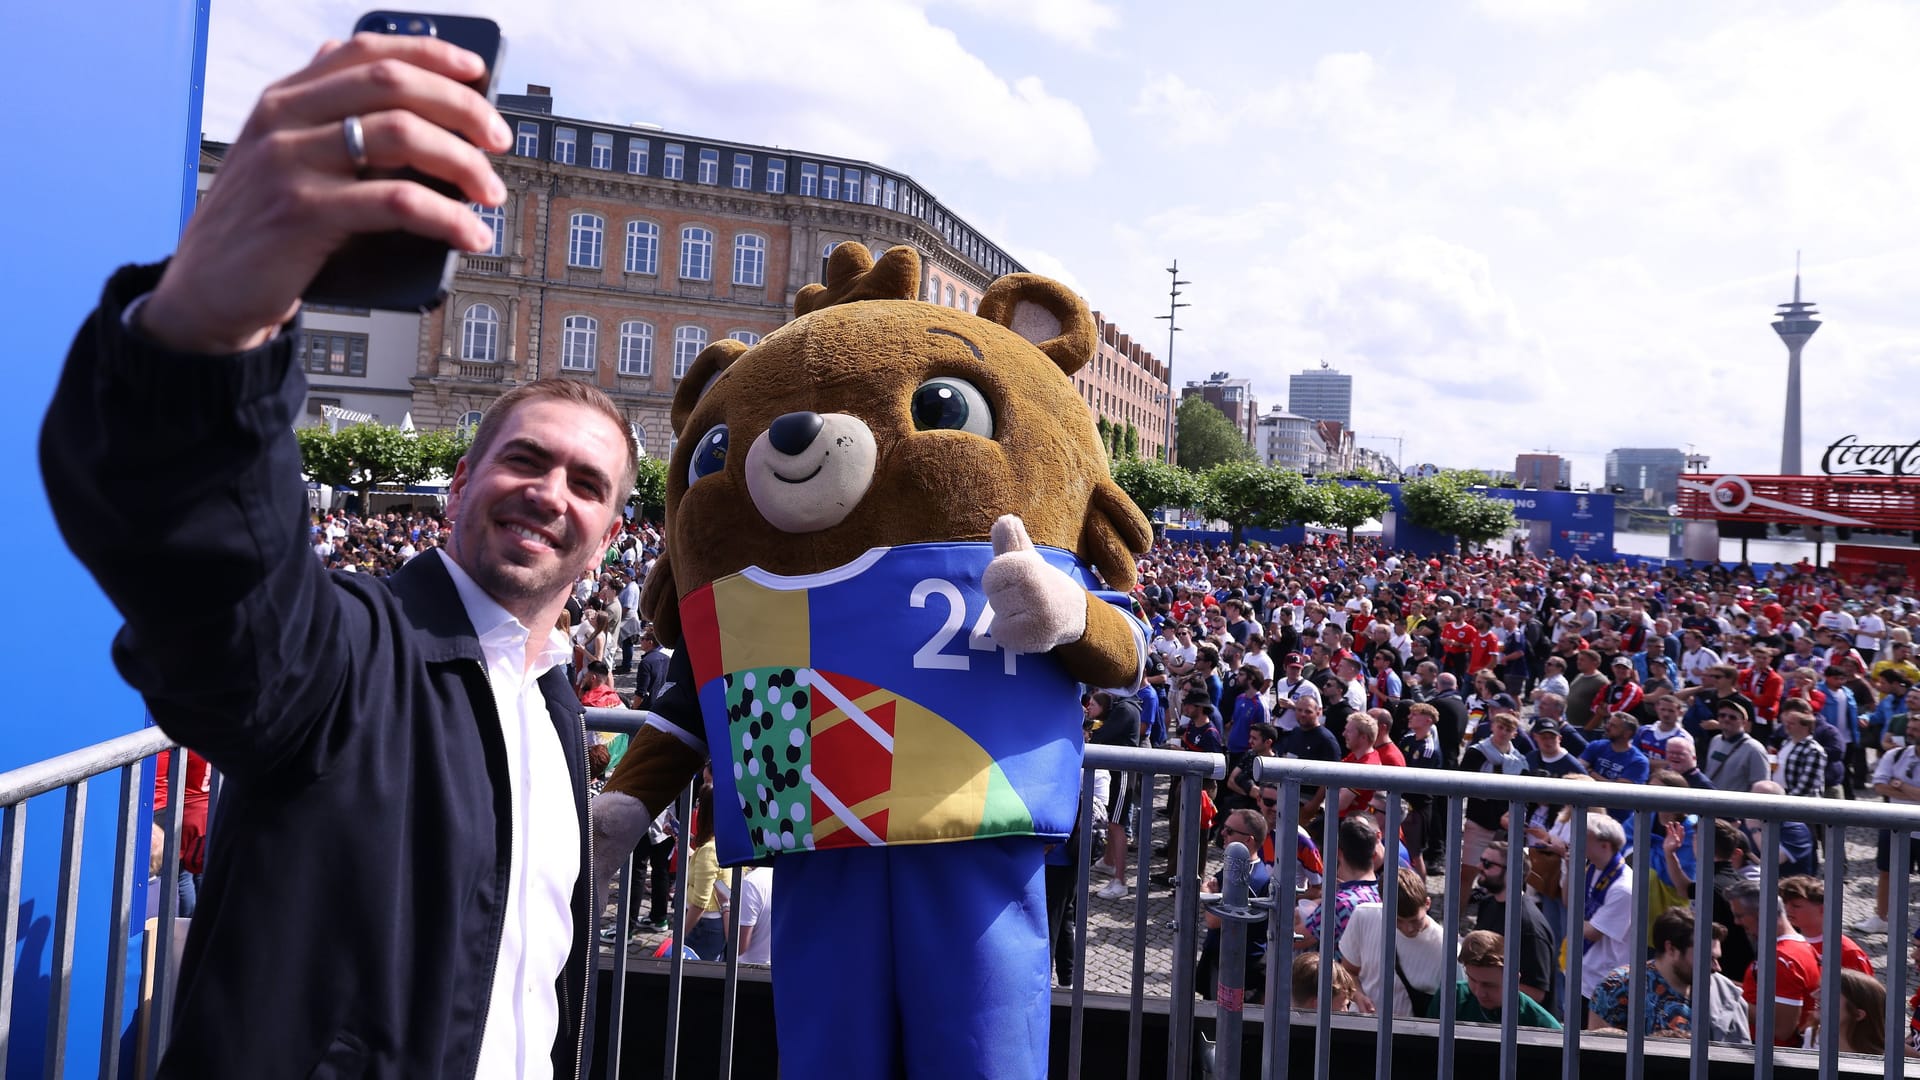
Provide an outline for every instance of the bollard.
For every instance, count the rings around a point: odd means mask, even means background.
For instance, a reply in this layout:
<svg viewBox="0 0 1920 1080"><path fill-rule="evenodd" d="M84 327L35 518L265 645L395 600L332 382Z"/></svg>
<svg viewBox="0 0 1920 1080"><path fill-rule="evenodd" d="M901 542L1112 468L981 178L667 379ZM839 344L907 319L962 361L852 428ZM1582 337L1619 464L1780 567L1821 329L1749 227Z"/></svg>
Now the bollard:
<svg viewBox="0 0 1920 1080"><path fill-rule="evenodd" d="M1215 1077L1239 1077L1248 925L1268 920L1268 911L1257 909L1249 903L1250 854L1243 844L1235 842L1228 845L1222 870L1222 896L1207 909L1222 920L1216 995L1216 1045L1213 1072Z"/></svg>

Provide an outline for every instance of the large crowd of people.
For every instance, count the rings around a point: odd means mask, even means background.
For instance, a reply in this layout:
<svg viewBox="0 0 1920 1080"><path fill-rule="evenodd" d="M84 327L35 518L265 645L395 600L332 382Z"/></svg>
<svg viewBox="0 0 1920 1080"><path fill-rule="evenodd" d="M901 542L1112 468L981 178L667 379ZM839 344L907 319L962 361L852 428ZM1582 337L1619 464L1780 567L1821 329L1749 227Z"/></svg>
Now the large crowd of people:
<svg viewBox="0 0 1920 1080"><path fill-rule="evenodd" d="M1225 843L1242 842L1255 854L1255 891L1265 890L1275 864L1280 789L1254 780L1253 761L1264 756L1826 798L1920 801L1920 762L1908 747L1910 715L1920 720L1920 673L1914 654L1920 598L1900 579L1844 582L1813 566L1597 565L1499 553L1421 558L1359 540L1284 547L1158 543L1140 563L1134 606L1152 634L1144 687L1086 689L1088 741L1227 754L1226 778L1207 787L1209 844L1183 853L1176 842L1153 847L1138 813L1139 777L1096 773L1092 903L1131 897L1130 851L1151 863L1150 886L1170 889L1184 873L1205 877ZM1447 849L1444 799L1407 796L1398 839L1387 841L1385 793L1302 788L1293 858L1297 895L1294 1005L1317 994L1319 936L1333 934L1342 969L1334 983L1339 1007L1436 1016L1441 994L1454 993L1461 1019L1498 1021L1502 966L1518 964L1523 1024L1623 1027L1629 994L1646 993L1648 1033L1686 1034L1695 979L1714 994L1714 1039L1750 1040L1757 938L1772 933L1780 959L1775 1030L1782 1046L1814 1043L1822 906L1820 837L1801 822L1783 823L1779 851L1781 894L1770 906L1757 897L1760 822L1715 822L1713 961L1697 968L1693 955L1694 819L1661 813L1649 832L1660 846L1644 882L1631 872L1630 816L1589 813L1584 837L1572 837L1570 806L1529 805L1525 851L1509 851L1506 802L1466 799L1460 847ZM669 655L636 610L640 587L664 541L655 527L636 521L609 546L602 568L578 581L564 616L583 702L644 708ZM382 575L438 541L443 525L433 514L403 512L367 517L316 515L315 552L329 565ZM668 927L675 823L669 816L635 857L634 931L658 933ZM691 952L713 960L725 951L719 920L738 907L704 855L695 813ZM1846 937L1842 1047L1871 1050L1883 1039L1866 953ZM1072 983L1070 861L1051 887L1059 981ZM1398 869L1396 971L1377 971L1383 919L1379 875ZM1580 986L1564 985L1564 926L1574 903L1585 920ZM1875 913L1852 925L1861 936L1885 933L1890 838L1881 835ZM1462 918L1459 954L1445 958L1434 905L1446 902ZM1647 941L1626 941L1635 891L1651 892ZM1209 926L1197 986L1212 989L1220 931ZM1253 941L1246 984L1257 998L1264 983L1264 940ZM749 903L756 917L771 901L771 870L757 870ZM1502 941L1508 902L1522 905L1520 947ZM1459 869L1459 895L1443 899L1430 892L1451 864ZM1586 880L1562 880L1573 843L1582 843ZM1339 818L1337 851L1317 847L1327 813ZM610 738L595 767L617 762L625 740Z"/></svg>

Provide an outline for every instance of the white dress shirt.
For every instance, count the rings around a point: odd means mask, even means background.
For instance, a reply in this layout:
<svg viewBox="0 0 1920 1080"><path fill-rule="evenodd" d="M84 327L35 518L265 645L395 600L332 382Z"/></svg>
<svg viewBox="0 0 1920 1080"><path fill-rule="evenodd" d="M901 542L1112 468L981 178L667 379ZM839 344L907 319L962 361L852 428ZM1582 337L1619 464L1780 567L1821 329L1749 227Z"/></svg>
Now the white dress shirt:
<svg viewBox="0 0 1920 1080"><path fill-rule="evenodd" d="M505 745L512 810L510 865L504 927L494 973L477 1074L480 1078L552 1076L551 1052L561 1023L555 983L567 961L573 937L572 893L580 873L580 830L563 749L537 679L572 655L565 636L551 629L530 670L526 662L529 630L495 601L450 557L441 556L479 640Z"/></svg>

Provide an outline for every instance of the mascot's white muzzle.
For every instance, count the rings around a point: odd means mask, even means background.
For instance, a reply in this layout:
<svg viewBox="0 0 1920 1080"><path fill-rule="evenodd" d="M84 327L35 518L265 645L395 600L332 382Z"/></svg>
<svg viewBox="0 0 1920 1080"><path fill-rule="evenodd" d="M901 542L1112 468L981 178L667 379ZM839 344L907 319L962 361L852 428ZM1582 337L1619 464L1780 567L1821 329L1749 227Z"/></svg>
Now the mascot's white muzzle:
<svg viewBox="0 0 1920 1080"><path fill-rule="evenodd" d="M788 533L807 533L834 527L846 518L867 492L875 472L878 448L868 426L854 415L798 412L780 416L753 443L746 456L746 485L756 508L773 527Z"/></svg>

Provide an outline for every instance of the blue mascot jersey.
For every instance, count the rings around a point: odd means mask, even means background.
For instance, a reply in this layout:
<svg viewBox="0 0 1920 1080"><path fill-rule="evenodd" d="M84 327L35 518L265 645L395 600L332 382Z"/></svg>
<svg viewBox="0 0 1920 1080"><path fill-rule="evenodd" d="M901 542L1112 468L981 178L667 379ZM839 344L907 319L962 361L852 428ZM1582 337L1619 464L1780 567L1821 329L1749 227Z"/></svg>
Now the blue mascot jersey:
<svg viewBox="0 0 1920 1080"><path fill-rule="evenodd" d="M1049 654L1013 655L996 644L980 579L993 555L990 543L924 544L872 549L844 567L790 578L751 568L704 585L681 599L682 622L719 789L731 778L737 798L715 800L718 855L727 864L792 851L953 841L1000 836L1066 837L1077 811L1083 740L1078 685ZM1069 551L1040 546L1041 557L1088 589L1095 583L1090 569ZM1123 594L1095 593L1126 610ZM1146 635L1135 621L1142 656Z"/></svg>

